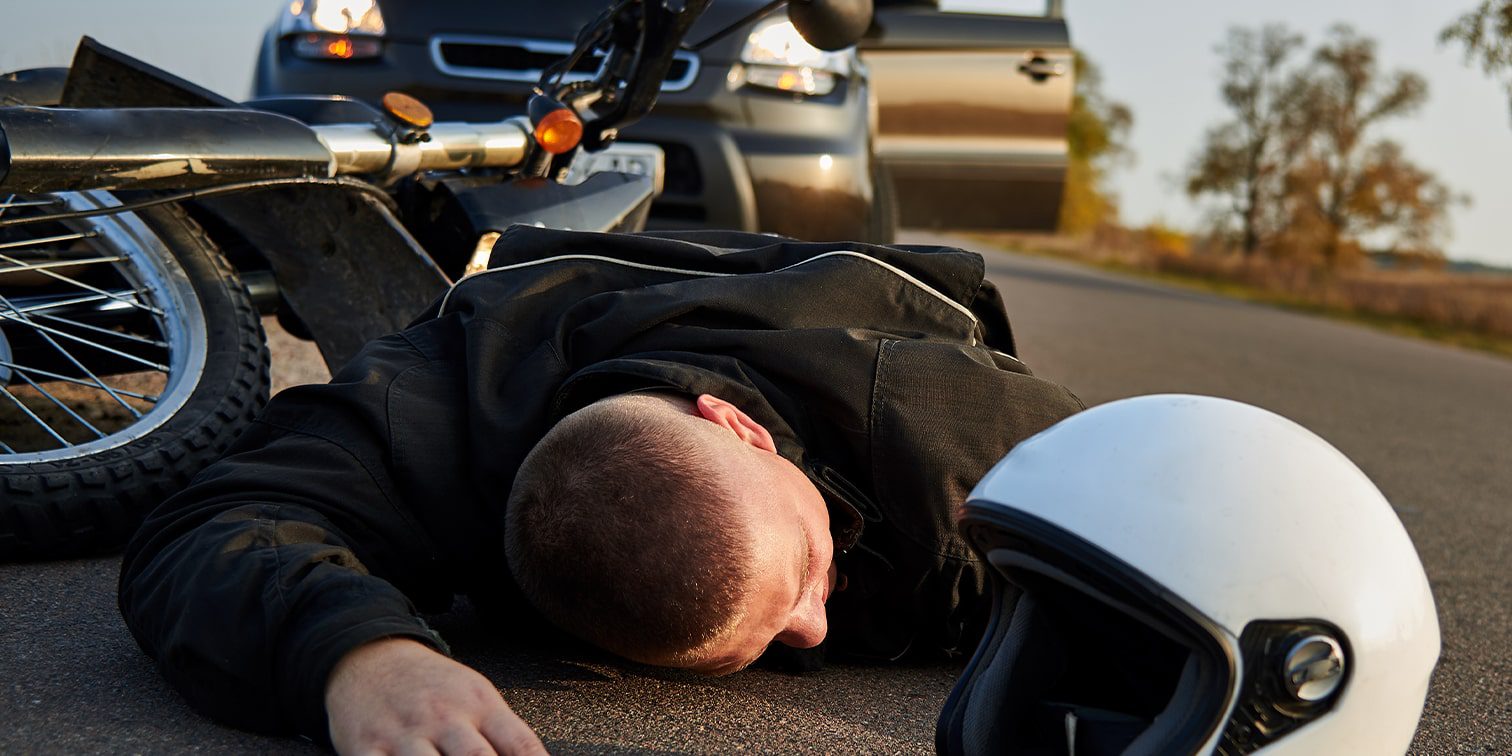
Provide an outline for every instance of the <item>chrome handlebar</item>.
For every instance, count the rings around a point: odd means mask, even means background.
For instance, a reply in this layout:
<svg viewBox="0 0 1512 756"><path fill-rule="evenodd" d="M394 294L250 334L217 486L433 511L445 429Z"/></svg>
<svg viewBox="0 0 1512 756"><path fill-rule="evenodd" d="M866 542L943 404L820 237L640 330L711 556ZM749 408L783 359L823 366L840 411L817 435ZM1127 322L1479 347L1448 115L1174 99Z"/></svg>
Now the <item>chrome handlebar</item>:
<svg viewBox="0 0 1512 756"><path fill-rule="evenodd" d="M404 132L386 130L371 124L347 124L315 125L310 127L331 155L331 175L365 175L381 183L388 183L420 171L449 170L484 167L514 167L524 161L531 138L528 118L516 117L502 121L487 123L437 122L424 131L429 140L421 141Z"/></svg>

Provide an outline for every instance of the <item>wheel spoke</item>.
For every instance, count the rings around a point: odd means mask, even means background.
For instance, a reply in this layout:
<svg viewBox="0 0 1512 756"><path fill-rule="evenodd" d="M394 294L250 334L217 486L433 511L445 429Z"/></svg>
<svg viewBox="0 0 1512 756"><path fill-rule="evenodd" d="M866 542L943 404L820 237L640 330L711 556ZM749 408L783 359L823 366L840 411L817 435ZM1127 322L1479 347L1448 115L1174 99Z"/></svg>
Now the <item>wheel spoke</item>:
<svg viewBox="0 0 1512 756"><path fill-rule="evenodd" d="M137 308L142 309L160 316L166 315L161 309L143 304L133 299L106 291L50 270L36 270L43 275L56 279ZM27 265L24 262L8 255L0 254L0 260L16 265ZM134 295L142 292L134 291Z"/></svg>
<svg viewBox="0 0 1512 756"><path fill-rule="evenodd" d="M158 363L97 343L86 338L38 323L23 315L19 317L15 314L0 312L0 319L20 322L38 331L52 334L114 355L166 374L169 370L168 366Z"/></svg>
<svg viewBox="0 0 1512 756"><path fill-rule="evenodd" d="M107 434L102 432L92 424L87 421L70 407L62 402L24 373L16 372L22 379L35 390L41 394L53 404L65 412L78 423L86 428L98 438L105 438Z"/></svg>
<svg viewBox="0 0 1512 756"><path fill-rule="evenodd" d="M73 305L104 301L112 297L101 295L89 295L80 297L24 307L17 308L15 312L24 314Z"/></svg>
<svg viewBox="0 0 1512 756"><path fill-rule="evenodd" d="M40 200L28 200L14 201L15 194L13 194L5 201L0 203L0 213L7 209L21 207L32 207L49 206L59 204L58 200L54 199Z"/></svg>
<svg viewBox="0 0 1512 756"><path fill-rule="evenodd" d="M95 332L160 348L167 349L170 345L166 342L134 334L117 331L53 315L37 312L36 317L45 318L49 320L66 324L70 326ZM1 315L0 316L13 318L15 316Z"/></svg>
<svg viewBox="0 0 1512 756"><path fill-rule="evenodd" d="M24 371L32 375L40 376L54 380L96 389L101 388L97 384L87 381L33 367L21 365L10 361L0 360L0 366L18 371ZM151 403L155 403L159 400L158 396L140 393L117 387L114 391L123 396L127 396Z"/></svg>
<svg viewBox="0 0 1512 756"><path fill-rule="evenodd" d="M70 362L93 381L100 388L105 391L118 403L139 420L143 415L128 403L117 393L102 381L67 350L60 345L49 335L45 331L49 329L43 328L39 331L43 339L55 348ZM0 304L9 309L13 313L20 314L8 299L0 294ZM36 324L31 322L25 315L21 315L21 319L36 328Z"/></svg>
<svg viewBox="0 0 1512 756"><path fill-rule="evenodd" d="M0 190L0 329L6 342L0 363L0 468L54 463L80 470L95 469L138 445L160 443L172 452L196 443L173 429L181 424L219 440L240 430L244 422L217 423L210 398L223 391L242 402L255 401L265 378L248 354L254 347L255 312L246 307L243 293L231 289L228 301L203 296L228 263L214 243L193 232L192 221L174 207L146 210L135 204L122 205L106 191L17 194ZM170 461L173 474L192 473L201 465L197 457ZM234 352L215 341L234 338Z"/></svg>
<svg viewBox="0 0 1512 756"><path fill-rule="evenodd" d="M74 260L59 260L42 263L30 263L19 266L0 268L0 275L11 273L33 271L39 271L52 268L69 267L96 264L121 262L127 259L119 256L111 257L85 258Z"/></svg>
<svg viewBox="0 0 1512 756"><path fill-rule="evenodd" d="M0 249L10 249L34 247L44 244L62 241L68 241L89 238L93 238L97 235L92 232L83 232L54 236L0 243ZM19 264L26 266L25 262Z"/></svg>
<svg viewBox="0 0 1512 756"><path fill-rule="evenodd" d="M17 397L3 386L0 386L0 394L2 394L12 402L34 421L38 425L45 431L65 447L72 447L73 445L60 435L49 425L38 416Z"/></svg>

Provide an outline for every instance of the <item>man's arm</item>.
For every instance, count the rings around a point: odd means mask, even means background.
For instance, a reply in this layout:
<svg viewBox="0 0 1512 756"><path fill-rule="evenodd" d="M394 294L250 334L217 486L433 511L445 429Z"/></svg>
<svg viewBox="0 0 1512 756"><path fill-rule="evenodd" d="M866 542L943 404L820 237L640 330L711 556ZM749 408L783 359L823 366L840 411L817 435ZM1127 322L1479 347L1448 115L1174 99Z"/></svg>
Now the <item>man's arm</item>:
<svg viewBox="0 0 1512 756"><path fill-rule="evenodd" d="M440 650L443 646L416 615L410 599L392 583L373 574L402 575L415 560L397 540L379 535L395 528L379 488L328 441L258 423L239 442L240 451L210 466L190 487L154 512L129 544L123 562L119 597L122 614L141 647L158 662L160 671L194 708L224 723L250 730L319 736L322 729L324 678L344 653L368 641L391 636L413 637ZM354 539L394 541L398 548L366 548L361 559L353 549Z"/></svg>
<svg viewBox="0 0 1512 756"><path fill-rule="evenodd" d="M347 669L346 679L364 680L362 660L401 641L425 653L396 656L382 668L413 679L440 665L466 670L439 653L445 647L418 616L412 602L444 604L453 592L445 564L407 504L401 501L389 469L388 387L394 377L424 361L400 338L371 346L330 385L298 388L279 396L225 458L211 466L186 489L152 513L129 545L122 566L119 603L130 630L168 679L195 709L227 724L258 731L307 734L318 739L353 730L352 720L328 721L326 705L359 717L372 712L343 705L351 688L334 686L333 669ZM496 693L473 703L479 724L512 715ZM422 711L403 714L400 721L424 724L432 718ZM431 703L421 695L411 702Z"/></svg>

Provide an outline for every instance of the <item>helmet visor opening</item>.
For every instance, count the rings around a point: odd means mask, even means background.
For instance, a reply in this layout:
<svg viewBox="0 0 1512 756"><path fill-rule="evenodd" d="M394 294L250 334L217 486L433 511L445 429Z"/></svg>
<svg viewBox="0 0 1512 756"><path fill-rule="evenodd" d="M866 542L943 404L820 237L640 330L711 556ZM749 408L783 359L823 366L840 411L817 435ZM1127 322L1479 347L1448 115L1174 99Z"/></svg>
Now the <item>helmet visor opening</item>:
<svg viewBox="0 0 1512 756"><path fill-rule="evenodd" d="M964 528L969 540L993 567L1000 589L989 631L943 710L936 739L943 753L1109 754L1196 751L1213 735L1227 709L1234 663L1215 629L1153 585L1140 585L1139 573L1107 563L1113 557L1066 533L1068 540L1029 538L998 523L975 522Z"/></svg>

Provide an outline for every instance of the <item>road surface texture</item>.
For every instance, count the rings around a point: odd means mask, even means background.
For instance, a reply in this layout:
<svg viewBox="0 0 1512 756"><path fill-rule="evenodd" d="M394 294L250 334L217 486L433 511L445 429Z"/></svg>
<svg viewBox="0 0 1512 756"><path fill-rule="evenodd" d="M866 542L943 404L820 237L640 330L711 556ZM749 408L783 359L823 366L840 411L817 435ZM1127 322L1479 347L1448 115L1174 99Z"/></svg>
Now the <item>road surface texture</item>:
<svg viewBox="0 0 1512 756"><path fill-rule="evenodd" d="M1364 468L1394 502L1427 567L1440 612L1445 648L1413 751L1425 753L1504 753L1512 749L1512 506L1512 361L1408 340L1356 327L1119 277L1056 261L987 251L989 270L1004 292L1025 359L1044 376L1066 383L1090 404L1148 392L1196 392L1241 399L1294 418L1335 444ZM921 753L931 751L934 718L958 670L943 664L889 668L836 667L802 678L757 669L719 680L659 672L537 650L501 649L490 643L465 607L435 621L461 658L490 676L554 752L731 752ZM0 565L0 753L67 752L314 752L308 743L238 733L201 720L163 683L129 637L114 608L115 561L107 558L50 564ZM279 340L274 352L288 369L303 345ZM982 245L941 236L910 234L907 240ZM321 370L305 366L293 379L320 379Z"/></svg>

